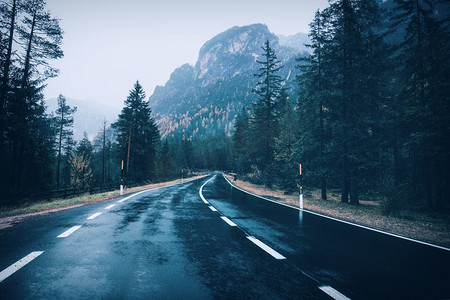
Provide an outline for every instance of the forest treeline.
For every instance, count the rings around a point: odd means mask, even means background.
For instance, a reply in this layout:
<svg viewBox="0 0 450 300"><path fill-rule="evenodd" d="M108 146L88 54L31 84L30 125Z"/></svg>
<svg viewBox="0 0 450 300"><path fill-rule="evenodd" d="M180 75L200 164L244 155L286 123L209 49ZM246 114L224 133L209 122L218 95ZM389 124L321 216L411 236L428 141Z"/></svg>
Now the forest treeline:
<svg viewBox="0 0 450 300"><path fill-rule="evenodd" d="M58 97L58 106L56 112L48 113L43 97L43 91L47 79L58 75L58 70L51 66L51 61L63 57L61 46L63 35L58 19L54 18L47 9L44 0L9 0L0 2L0 148L0 206L16 205L21 202L39 200L40 195L50 191L66 189L87 191L93 187L100 187L113 184L119 185L122 177L126 185L136 184L152 181L159 181L177 176L187 176L192 163L182 155L174 150L169 151L167 143L162 143L143 90L137 81L124 103L124 107L117 121L112 124L99 124L100 147L94 147L86 134L81 141L74 141L73 136L73 117L76 107L69 107L63 94ZM190 142L180 139L178 149L186 149L186 153L192 153ZM115 138L110 138L110 127L114 128ZM125 166L122 171L122 160ZM174 159L175 155L181 159Z"/></svg>
<svg viewBox="0 0 450 300"><path fill-rule="evenodd" d="M302 162L304 173L303 184L321 189L322 199L327 199L327 188L341 189L341 202L358 204L360 192L374 192L386 200L385 212L389 213L405 206L426 205L431 208L441 208L449 204L450 154L449 148L450 110L449 62L450 58L448 12L439 9L439 1L411 1L395 0L390 10L382 10L377 0L331 0L329 7L316 13L314 20L310 23L311 55L297 60L300 73L297 77L299 92L295 95L286 95L277 72L282 67L268 43L263 47L264 59L260 61L260 81L256 89L260 99L251 107L243 110L236 120L233 139L237 173L252 180L269 185L275 184L285 189L294 189L299 180L298 164Z"/></svg>
<svg viewBox="0 0 450 300"><path fill-rule="evenodd" d="M310 25L310 56L298 58L297 93L287 88L279 72L282 66L269 42L263 44L258 62L259 71L255 76L258 81L252 92L258 97L251 107L244 107L236 118L232 137L220 132L207 138L193 139L181 133L162 140L142 86L138 82L132 87L117 122L99 124L98 143L94 147L86 135L81 141L74 141L72 132L74 108L68 105L63 95L58 96L58 109L53 113L47 113L42 92L46 80L58 74L49 62L64 56L60 47L63 35L58 21L46 10L44 0L23 1L9 0L0 3L0 81L0 187L2 194L0 205L14 205L21 201L39 199L34 196L45 191L68 189L86 190L95 186L118 185L122 177L127 185L187 176L191 170L227 170L253 182L295 191L299 182L298 165L303 165L303 185L308 189L319 188L323 199L327 199L330 189L340 189L342 202L358 204L361 192L372 192L385 200L387 213L412 205L426 205L432 209L448 206L449 179L450 75L449 23L447 15L438 9L441 1L423 0L393 0L390 10L384 10L376 0L334 0L324 11L318 11Z"/></svg>

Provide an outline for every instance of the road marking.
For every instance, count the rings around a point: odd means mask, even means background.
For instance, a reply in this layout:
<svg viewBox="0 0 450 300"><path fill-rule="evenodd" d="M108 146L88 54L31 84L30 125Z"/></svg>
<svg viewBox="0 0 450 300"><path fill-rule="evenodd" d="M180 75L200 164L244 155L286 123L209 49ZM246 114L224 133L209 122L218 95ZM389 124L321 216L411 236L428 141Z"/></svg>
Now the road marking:
<svg viewBox="0 0 450 300"><path fill-rule="evenodd" d="M214 211L212 212L217 212L217 209L212 206L209 206L210 210Z"/></svg>
<svg viewBox="0 0 450 300"><path fill-rule="evenodd" d="M208 183L214 178L217 176L215 175L212 177L201 186L199 190L199 194L203 202L208 205L209 203L205 198L203 195L202 190L203 192L203 187Z"/></svg>
<svg viewBox="0 0 450 300"><path fill-rule="evenodd" d="M116 204L112 204L106 207L104 208L107 210L108 210L114 207Z"/></svg>
<svg viewBox="0 0 450 300"><path fill-rule="evenodd" d="M417 243L447 251L450 251L450 248L448 248L418 240L391 233L380 230L362 225L338 219L318 213L304 209L303 208L303 212L304 212L335 221L368 230L382 234ZM230 185L236 189L253 196L264 200L296 210L300 210L299 207L294 206L283 203L278 202L250 192L243 189L230 182L226 176L222 172L222 175Z"/></svg>
<svg viewBox="0 0 450 300"><path fill-rule="evenodd" d="M145 190L140 192L138 192L125 198L118 201L120 203L121 203L131 198L143 193L148 191L151 190L150 188L149 190Z"/></svg>
<svg viewBox="0 0 450 300"><path fill-rule="evenodd" d="M0 272L0 282L2 282L7 278L23 267L42 254L45 251L34 251L36 252L32 252L7 268Z"/></svg>
<svg viewBox="0 0 450 300"><path fill-rule="evenodd" d="M56 237L59 238L64 238L69 236L70 235L74 232L82 227L81 225L77 225L79 226L74 226L58 236Z"/></svg>
<svg viewBox="0 0 450 300"><path fill-rule="evenodd" d="M236 224L226 217L225 216L221 216L221 217L228 225L233 226L237 226Z"/></svg>
<svg viewBox="0 0 450 300"><path fill-rule="evenodd" d="M100 212L98 212L88 217L87 220L91 220L96 218L97 217L103 213Z"/></svg>
<svg viewBox="0 0 450 300"><path fill-rule="evenodd" d="M333 288L329 286L318 286L320 287L318 288L331 297L336 300L349 300L351 299L347 297L338 291Z"/></svg>
<svg viewBox="0 0 450 300"><path fill-rule="evenodd" d="M272 256L277 259L286 259L285 257L264 243L257 239L251 236L248 236L246 237L256 245L265 251Z"/></svg>

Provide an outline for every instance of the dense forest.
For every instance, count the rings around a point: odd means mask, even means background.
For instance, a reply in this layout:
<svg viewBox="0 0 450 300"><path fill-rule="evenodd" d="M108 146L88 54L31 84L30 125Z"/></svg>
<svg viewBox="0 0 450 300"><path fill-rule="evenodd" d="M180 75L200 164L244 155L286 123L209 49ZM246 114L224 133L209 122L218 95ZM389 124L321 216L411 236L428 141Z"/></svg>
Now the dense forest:
<svg viewBox="0 0 450 300"><path fill-rule="evenodd" d="M430 208L441 208L448 204L450 155L449 146L450 113L449 62L450 57L448 17L438 7L438 1L407 1L395 0L392 10L383 10L375 0L362 1L340 0L330 2L329 7L316 13L314 20L310 23L311 56L297 60L301 74L297 78L300 91L298 95L286 95L277 73L281 67L268 43L263 48L265 60L259 61L261 73L256 75L261 79L256 90L260 98L254 105L241 113L235 124L234 140L235 168L240 175L269 186L275 184L285 189L294 189L299 180L297 168L301 162L304 170L304 185L320 188L323 199L327 199L327 188L340 189L342 202L358 204L361 191L375 193L386 200L386 214L407 205L426 205Z"/></svg>
<svg viewBox="0 0 450 300"><path fill-rule="evenodd" d="M197 138L182 133L161 138L143 88L138 81L131 89L117 121L110 124L105 119L94 144L86 136L80 141L74 141L72 132L75 107L69 107L63 94L58 97L58 108L52 115L47 112L42 92L47 79L56 76L59 72L51 66L51 61L63 57L61 46L63 34L58 21L47 11L43 0L24 1L11 0L0 3L0 100L0 188L3 193L0 205L15 205L23 201L38 200L45 192L68 189L84 191L118 185L122 177L126 186L187 176L193 170L221 170L235 172L239 177L256 183L279 187L289 192L295 191L299 183L298 164L302 163L304 172L302 180L305 187L321 189L322 198L326 200L330 189L340 190L342 202L358 205L361 193L374 193L386 202L386 214L405 206L425 205L431 208L441 208L449 205L450 161L449 153L450 106L450 57L448 16L438 9L440 1L424 0L394 0L390 9L383 9L376 0L334 0L324 11L317 11L310 25L310 55L298 59L297 89L287 88L281 71L283 66L269 41L261 46L261 55L256 62L260 70L254 75L257 83L247 91L254 94L256 101L249 107L244 107L235 119L232 134L217 130L214 134Z"/></svg>

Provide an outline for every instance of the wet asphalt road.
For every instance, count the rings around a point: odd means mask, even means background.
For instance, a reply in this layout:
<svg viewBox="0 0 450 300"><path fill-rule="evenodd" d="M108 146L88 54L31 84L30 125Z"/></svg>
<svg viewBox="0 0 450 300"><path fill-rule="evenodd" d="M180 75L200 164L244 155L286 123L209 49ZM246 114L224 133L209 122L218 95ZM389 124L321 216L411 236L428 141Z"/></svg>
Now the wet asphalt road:
<svg viewBox="0 0 450 300"><path fill-rule="evenodd" d="M324 291L336 298L345 296L354 299L396 299L400 298L437 299L450 297L450 252L384 235L305 213L300 220L298 211L249 196L231 187L222 176L215 176L179 185L151 190L134 196L76 208L30 219L14 226L0 231L0 272L36 250L44 252L0 283L0 299L100 299L256 299L331 299ZM75 226L82 226L66 237L57 237ZM212 178L203 188L204 202L199 194L200 187ZM253 243L248 236L258 239L260 246ZM284 259L276 259L277 253Z"/></svg>

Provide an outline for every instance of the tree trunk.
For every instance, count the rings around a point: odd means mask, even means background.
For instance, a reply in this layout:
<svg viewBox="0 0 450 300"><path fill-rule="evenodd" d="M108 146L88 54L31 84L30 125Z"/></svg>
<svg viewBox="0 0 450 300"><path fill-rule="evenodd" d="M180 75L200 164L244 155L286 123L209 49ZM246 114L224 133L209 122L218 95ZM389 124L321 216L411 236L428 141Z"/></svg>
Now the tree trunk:
<svg viewBox="0 0 450 300"><path fill-rule="evenodd" d="M358 178L354 172L352 172L352 174L350 176L350 204L355 205L359 205L358 190Z"/></svg>
<svg viewBox="0 0 450 300"><path fill-rule="evenodd" d="M348 158L344 157L342 172L342 177L343 183L342 181L343 187L342 185L341 202L344 203L348 203L349 199L349 194L350 182L348 174L348 164L347 159Z"/></svg>
<svg viewBox="0 0 450 300"><path fill-rule="evenodd" d="M26 87L28 82L30 70L31 53L32 45L34 34L36 22L36 12L34 12L30 32L30 36L28 41L28 45L26 53L24 71L22 81L22 89Z"/></svg>
<svg viewBox="0 0 450 300"><path fill-rule="evenodd" d="M322 175L321 178L321 199L326 200L327 200L327 184L326 179L324 175Z"/></svg>
<svg viewBox="0 0 450 300"><path fill-rule="evenodd" d="M8 88L7 89L9 78L9 69L11 64L12 48L15 26L16 10L16 0L13 0L13 5L11 11L11 18L9 34L8 41L8 46L3 70L2 87L2 91L3 92L5 97L1 100L4 101L0 107L3 110L5 104L7 92Z"/></svg>
<svg viewBox="0 0 450 300"><path fill-rule="evenodd" d="M63 127L64 113L62 110L61 117L61 121L59 137L58 151L57 170L56 178L57 184L57 189L59 189L60 185L60 168L61 164L62 146Z"/></svg>

